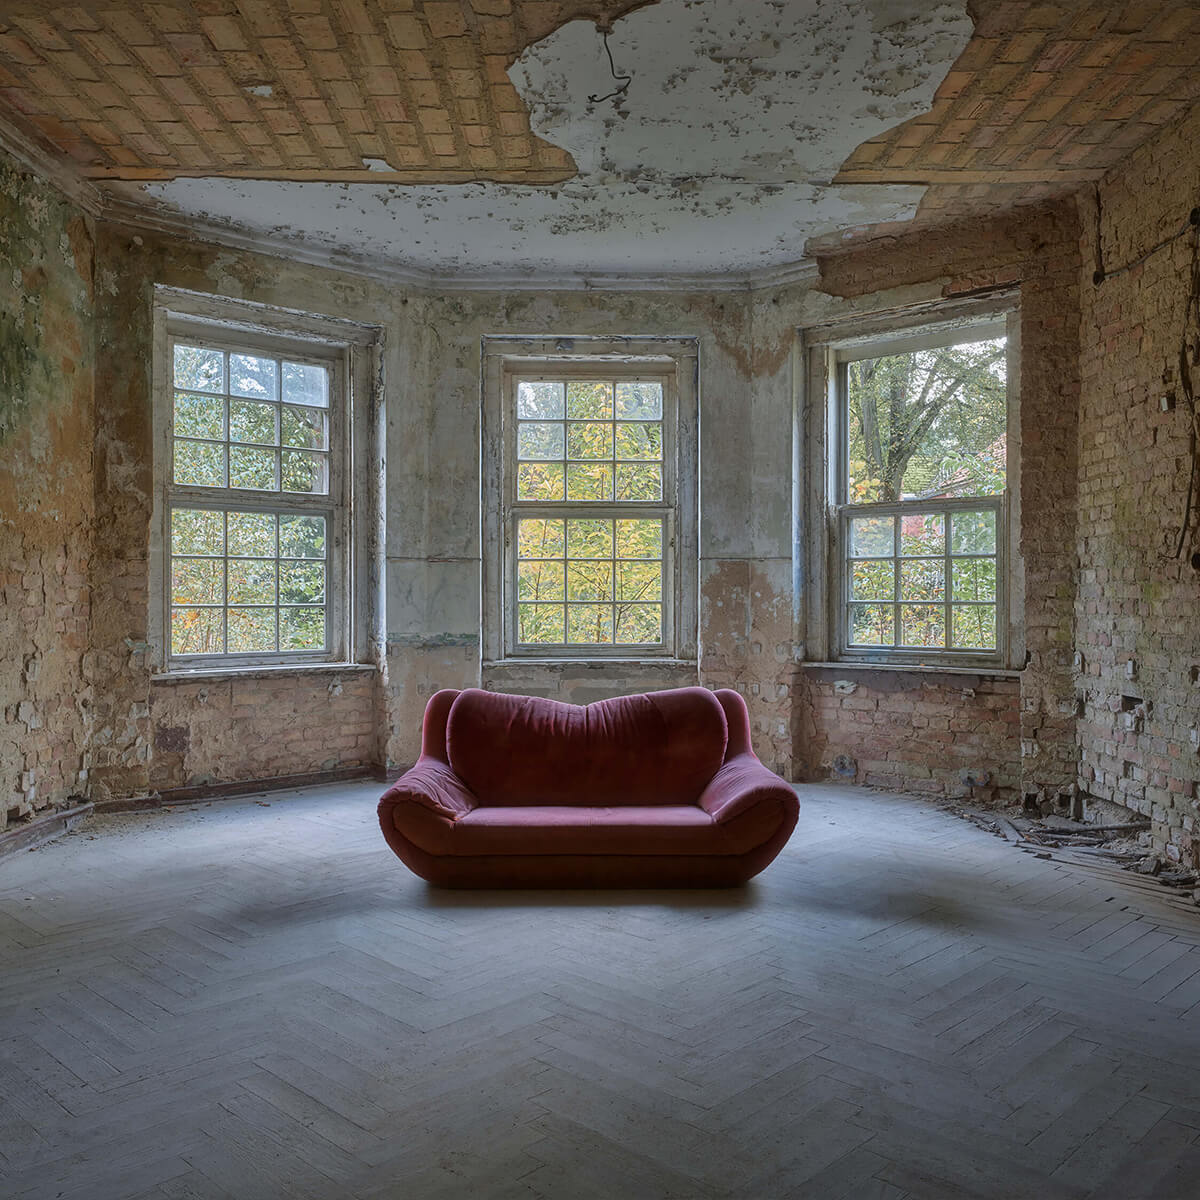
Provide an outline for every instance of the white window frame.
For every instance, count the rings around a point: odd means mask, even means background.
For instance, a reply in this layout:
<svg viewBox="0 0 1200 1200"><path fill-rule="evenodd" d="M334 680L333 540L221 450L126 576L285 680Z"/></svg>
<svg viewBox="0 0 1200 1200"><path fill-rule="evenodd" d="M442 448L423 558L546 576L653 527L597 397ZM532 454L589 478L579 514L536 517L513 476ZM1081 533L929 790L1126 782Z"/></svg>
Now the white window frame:
<svg viewBox="0 0 1200 1200"><path fill-rule="evenodd" d="M802 433L807 443L807 499L805 658L811 661L907 666L935 666L987 670L1017 669L1024 665L1023 573L1019 550L1020 440L1020 325L1016 294L1008 291L969 301L937 304L843 321L803 331L802 346L806 356ZM1007 443L1006 490L1001 496L855 504L848 503L846 364L854 361L997 336L1006 336ZM997 526L997 645L995 650L851 646L847 628L849 597L849 522L853 516L995 510Z"/></svg>
<svg viewBox="0 0 1200 1200"><path fill-rule="evenodd" d="M698 598L698 343L696 338L515 337L493 336L482 339L482 474L481 478L483 630L484 663L538 661L696 661ZM517 640L516 569L516 520L533 515L552 517L662 517L664 521L663 568L663 642L655 645L520 645ZM663 434L663 497L661 502L521 502L516 500L516 381L520 379L598 378L662 380L664 387Z"/></svg>
<svg viewBox="0 0 1200 1200"><path fill-rule="evenodd" d="M154 404L154 510L151 529L149 639L155 673L169 675L252 672L270 668L298 668L369 663L378 636L379 608L372 583L378 544L379 480L366 466L373 447L379 444L380 395L378 388L381 330L348 321L159 286L155 294L152 381ZM171 511L178 508L325 516L327 523L326 592L326 642L324 650L174 655L171 651ZM314 495L258 490L177 485L173 479L173 349L176 342L232 352L256 352L323 366L329 370L329 493Z"/></svg>

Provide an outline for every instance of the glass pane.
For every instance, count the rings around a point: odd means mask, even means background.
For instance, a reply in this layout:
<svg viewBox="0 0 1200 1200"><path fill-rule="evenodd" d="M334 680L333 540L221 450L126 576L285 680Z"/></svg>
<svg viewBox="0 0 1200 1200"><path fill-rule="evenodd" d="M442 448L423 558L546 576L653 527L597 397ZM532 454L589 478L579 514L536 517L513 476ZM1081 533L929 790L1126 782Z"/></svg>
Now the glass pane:
<svg viewBox="0 0 1200 1200"><path fill-rule="evenodd" d="M616 540L617 556L622 559L657 559L662 557L662 521L658 519L630 519L616 521Z"/></svg>
<svg viewBox="0 0 1200 1200"><path fill-rule="evenodd" d="M276 600L276 564L270 560L231 558L228 562L228 604L235 605L275 604Z"/></svg>
<svg viewBox="0 0 1200 1200"><path fill-rule="evenodd" d="M173 654L216 654L224 652L223 609L187 608L173 608L171 614L171 648Z"/></svg>
<svg viewBox="0 0 1200 1200"><path fill-rule="evenodd" d="M264 445L275 445L278 441L276 429L276 409L274 405L241 400L230 400L230 441Z"/></svg>
<svg viewBox="0 0 1200 1200"><path fill-rule="evenodd" d="M1007 407L1005 338L938 347L849 363L846 368L848 498L851 503L998 494L1005 488Z"/></svg>
<svg viewBox="0 0 1200 1200"><path fill-rule="evenodd" d="M544 423L520 422L518 429L518 458L525 460L554 460L563 458L564 448L563 424L550 422Z"/></svg>
<svg viewBox="0 0 1200 1200"><path fill-rule="evenodd" d="M901 516L900 522L901 554L905 556L940 556L944 554L945 546L944 534L945 520L943 514L914 514Z"/></svg>
<svg viewBox="0 0 1200 1200"><path fill-rule="evenodd" d="M278 366L274 359L241 354L230 354L230 382L229 391L233 395L258 399L273 400L277 398L278 376Z"/></svg>
<svg viewBox="0 0 1200 1200"><path fill-rule="evenodd" d="M563 520L531 519L521 519L518 523L518 557L523 558L551 558L562 557L564 553L564 524Z"/></svg>
<svg viewBox="0 0 1200 1200"><path fill-rule="evenodd" d="M610 601L613 596L613 566L611 562L586 562L568 563L566 571L567 599L574 601Z"/></svg>
<svg viewBox="0 0 1200 1200"><path fill-rule="evenodd" d="M297 562L280 562L279 567L279 599L281 604L323 604L325 599L325 566L323 562L309 560Z"/></svg>
<svg viewBox="0 0 1200 1200"><path fill-rule="evenodd" d="M225 487L226 449L224 445L177 439L174 443L174 483L184 485L218 487Z"/></svg>
<svg viewBox="0 0 1200 1200"><path fill-rule="evenodd" d="M224 553L224 514L219 511L205 510L173 509L171 517L171 551L176 554L220 555Z"/></svg>
<svg viewBox="0 0 1200 1200"><path fill-rule="evenodd" d="M328 371L324 367L284 361L283 365L282 380L283 387L282 392L283 400L291 403L322 407L328 407Z"/></svg>
<svg viewBox="0 0 1200 1200"><path fill-rule="evenodd" d="M567 644L611 644L613 640L613 616L611 606L606 604L570 604L567 608Z"/></svg>
<svg viewBox="0 0 1200 1200"><path fill-rule="evenodd" d="M894 518L890 516L853 518L850 524L850 553L852 557L885 557L894 555Z"/></svg>
<svg viewBox="0 0 1200 1200"><path fill-rule="evenodd" d="M979 558L975 559L956 559L952 561L953 600L972 601L994 602L996 598L996 564L993 558Z"/></svg>
<svg viewBox="0 0 1200 1200"><path fill-rule="evenodd" d="M902 561L900 568L900 600L941 600L945 598L944 561L916 561Z"/></svg>
<svg viewBox="0 0 1200 1200"><path fill-rule="evenodd" d="M326 550L326 519L321 516L281 516L279 518L279 557L290 558L324 558Z"/></svg>
<svg viewBox="0 0 1200 1200"><path fill-rule="evenodd" d="M944 648L946 643L945 611L942 605L901 605L901 645L928 648Z"/></svg>
<svg viewBox="0 0 1200 1200"><path fill-rule="evenodd" d="M567 429L567 458L572 459L611 459L613 454L612 424L603 422L569 423Z"/></svg>
<svg viewBox="0 0 1200 1200"><path fill-rule="evenodd" d="M517 499L522 500L536 500L561 501L564 496L565 467L561 464L523 464L518 468L517 487Z"/></svg>
<svg viewBox="0 0 1200 1200"><path fill-rule="evenodd" d="M219 440L224 439L224 400L219 397L175 393L173 430L174 436L187 436Z"/></svg>
<svg viewBox="0 0 1200 1200"><path fill-rule="evenodd" d="M218 605L223 603L224 563L219 559L186 559L174 558L172 562L171 603L179 605Z"/></svg>
<svg viewBox="0 0 1200 1200"><path fill-rule="evenodd" d="M631 420L661 420L663 413L663 391L661 382L637 381L619 381L616 385L616 414L618 419Z"/></svg>
<svg viewBox="0 0 1200 1200"><path fill-rule="evenodd" d="M632 644L653 644L662 642L662 605L634 603L636 604L618 605L616 612L616 622L614 639L617 643Z"/></svg>
<svg viewBox="0 0 1200 1200"><path fill-rule="evenodd" d="M276 650L275 608L252 608L248 609L232 609L228 611L228 653L272 652Z"/></svg>
<svg viewBox="0 0 1200 1200"><path fill-rule="evenodd" d="M291 450L283 450L281 456L281 479L283 491L310 494L328 494L328 456L319 452Z"/></svg>
<svg viewBox="0 0 1200 1200"><path fill-rule="evenodd" d="M889 605L864 605L856 604L850 606L850 644L866 646L872 645L887 646L894 645L894 608Z"/></svg>
<svg viewBox="0 0 1200 1200"><path fill-rule="evenodd" d="M613 469L611 464L570 464L567 469L567 500L572 501L611 501L613 493Z"/></svg>
<svg viewBox="0 0 1200 1200"><path fill-rule="evenodd" d="M282 441L283 445L310 449L323 450L328 448L328 416L324 410L284 405L281 411Z"/></svg>
<svg viewBox="0 0 1200 1200"><path fill-rule="evenodd" d="M613 521L605 519L575 519L567 522L567 555L569 559L588 559L611 558L613 554Z"/></svg>
<svg viewBox="0 0 1200 1200"><path fill-rule="evenodd" d="M994 511L960 512L951 514L951 553L955 555L962 554L994 554L996 550L996 515Z"/></svg>
<svg viewBox="0 0 1200 1200"><path fill-rule="evenodd" d="M955 648L996 649L996 609L989 605L978 605L962 606L954 605L952 611L953 644Z"/></svg>
<svg viewBox="0 0 1200 1200"><path fill-rule="evenodd" d="M640 424L617 424L616 429L616 458L621 459L651 460L658 461L662 459L662 427L658 424L638 423Z"/></svg>
<svg viewBox="0 0 1200 1200"><path fill-rule="evenodd" d="M893 560L865 560L850 562L851 582L851 598L858 600L891 601L895 595L895 566Z"/></svg>
<svg viewBox="0 0 1200 1200"><path fill-rule="evenodd" d="M662 467L656 464L637 465L621 464L617 466L617 476L616 499L622 501L653 501L662 499Z"/></svg>
<svg viewBox="0 0 1200 1200"><path fill-rule="evenodd" d="M657 562L619 562L617 566L617 586L616 599L621 602L641 602L660 601L662 597L662 571L661 564Z"/></svg>
<svg viewBox="0 0 1200 1200"><path fill-rule="evenodd" d="M611 382L599 382L569 381L566 386L566 415L570 418L598 420L611 420L613 415L612 386Z"/></svg>
<svg viewBox="0 0 1200 1200"><path fill-rule="evenodd" d="M235 445L230 447L230 486L234 488L265 490L276 490L276 451L269 449L249 448Z"/></svg>
<svg viewBox="0 0 1200 1200"><path fill-rule="evenodd" d="M178 344L174 347L174 386L179 389L218 393L224 391L224 354L220 351Z"/></svg>
<svg viewBox="0 0 1200 1200"><path fill-rule="evenodd" d="M301 607L299 608L280 608L279 613L280 639L280 649L289 651L312 650L320 650L325 648L325 609L321 607Z"/></svg>
<svg viewBox="0 0 1200 1200"><path fill-rule="evenodd" d="M564 607L559 604L526 604L518 604L518 639L521 643L538 644L562 644L564 640Z"/></svg>
<svg viewBox="0 0 1200 1200"><path fill-rule="evenodd" d="M519 418L538 420L560 420L565 416L564 399L564 384L560 382L543 382L521 381L517 388L517 408Z"/></svg>
<svg viewBox="0 0 1200 1200"><path fill-rule="evenodd" d="M274 558L276 554L276 518L274 514L229 512L228 519L229 554L237 556Z"/></svg>
<svg viewBox="0 0 1200 1200"><path fill-rule="evenodd" d="M563 562L559 561L529 561L521 562L518 567L517 593L519 601L560 601L565 599Z"/></svg>

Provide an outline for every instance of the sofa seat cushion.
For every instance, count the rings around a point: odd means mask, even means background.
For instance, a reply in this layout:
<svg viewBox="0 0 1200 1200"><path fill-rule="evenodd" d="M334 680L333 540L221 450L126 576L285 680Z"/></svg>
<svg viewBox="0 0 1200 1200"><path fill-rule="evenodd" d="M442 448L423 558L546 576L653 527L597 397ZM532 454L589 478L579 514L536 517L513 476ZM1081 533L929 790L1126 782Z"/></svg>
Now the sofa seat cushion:
<svg viewBox="0 0 1200 1200"><path fill-rule="evenodd" d="M446 725L446 749L449 765L484 807L538 806L543 812L555 807L677 806L693 803L724 761L728 729L722 706L711 692L698 687L616 698L581 707L545 699L466 689L453 701Z"/></svg>

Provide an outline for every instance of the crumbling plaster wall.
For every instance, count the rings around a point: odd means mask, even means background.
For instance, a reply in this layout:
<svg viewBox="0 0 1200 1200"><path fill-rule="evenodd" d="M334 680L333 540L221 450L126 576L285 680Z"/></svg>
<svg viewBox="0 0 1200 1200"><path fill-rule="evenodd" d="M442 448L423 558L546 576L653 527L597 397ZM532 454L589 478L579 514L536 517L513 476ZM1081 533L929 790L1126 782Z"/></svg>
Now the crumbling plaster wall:
<svg viewBox="0 0 1200 1200"><path fill-rule="evenodd" d="M1092 795L1121 804L1151 819L1154 847L1174 859L1200 866L1200 623L1197 619L1200 575L1190 562L1200 545L1195 523L1175 558L1192 464L1189 436L1191 414L1180 383L1180 355L1196 234L1179 238L1130 271L1120 270L1186 226L1190 212L1200 201L1200 113L1193 113L1139 149L1098 187L1099 210L1090 196L1082 201L1082 374L1078 550L1081 580L1076 610L1077 642L1076 679L1084 713L1079 724L1081 786ZM1192 316L1188 358L1194 382L1198 325ZM1100 244L1103 269L1117 273L1098 286L1092 280Z"/></svg>
<svg viewBox="0 0 1200 1200"><path fill-rule="evenodd" d="M86 659L89 599L87 578L92 550L92 331L93 229L90 221L56 192L0 152L0 597L0 826L86 790L91 709Z"/></svg>

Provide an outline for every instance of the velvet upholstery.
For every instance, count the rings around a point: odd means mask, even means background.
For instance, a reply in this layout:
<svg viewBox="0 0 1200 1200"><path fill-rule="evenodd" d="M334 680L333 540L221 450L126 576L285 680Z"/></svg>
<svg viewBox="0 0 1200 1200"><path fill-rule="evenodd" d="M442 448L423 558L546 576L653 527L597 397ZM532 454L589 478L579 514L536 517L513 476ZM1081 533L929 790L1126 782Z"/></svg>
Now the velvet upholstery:
<svg viewBox="0 0 1200 1200"><path fill-rule="evenodd" d="M421 758L381 798L378 815L387 844L415 873L435 884L461 887L730 886L743 883L772 862L795 827L799 805L794 790L760 763L751 749L746 706L737 692L688 688L599 702L586 707L475 690L438 692L426 705Z"/></svg>

